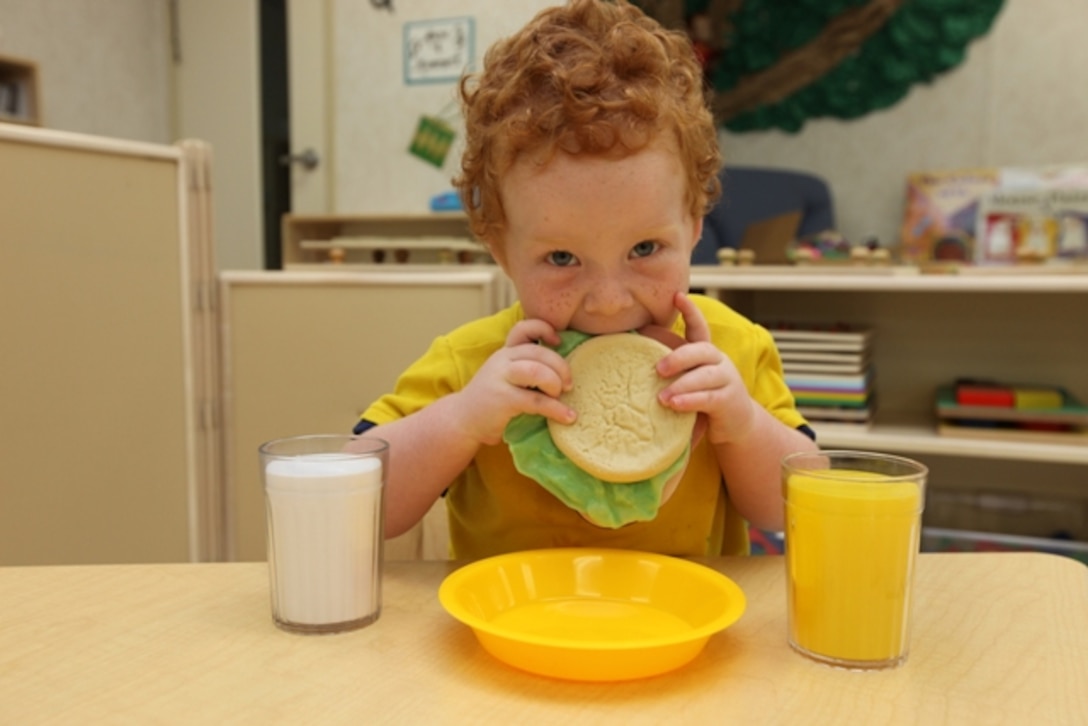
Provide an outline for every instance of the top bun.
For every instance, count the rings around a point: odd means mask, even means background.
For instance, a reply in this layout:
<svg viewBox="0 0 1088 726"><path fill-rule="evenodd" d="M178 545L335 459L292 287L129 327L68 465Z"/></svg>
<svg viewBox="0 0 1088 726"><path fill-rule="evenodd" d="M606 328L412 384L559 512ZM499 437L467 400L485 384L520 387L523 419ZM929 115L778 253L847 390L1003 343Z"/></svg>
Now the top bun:
<svg viewBox="0 0 1088 726"><path fill-rule="evenodd" d="M695 412L680 413L663 406L658 399L658 393L670 383L656 372L656 363L671 351L669 347L651 338L631 333L621 333L593 337L577 346L567 358L572 373L573 387L559 398L578 413L576 422L567 425L548 420L549 433L556 446L568 459L588 473L606 482L630 483L656 476L684 455L690 442L696 418Z"/></svg>

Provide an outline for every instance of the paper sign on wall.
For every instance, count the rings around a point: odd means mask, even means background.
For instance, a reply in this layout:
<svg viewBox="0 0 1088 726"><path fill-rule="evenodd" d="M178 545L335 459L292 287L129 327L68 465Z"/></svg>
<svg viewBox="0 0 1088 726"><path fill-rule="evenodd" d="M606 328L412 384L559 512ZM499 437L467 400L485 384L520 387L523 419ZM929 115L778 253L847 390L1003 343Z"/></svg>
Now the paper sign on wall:
<svg viewBox="0 0 1088 726"><path fill-rule="evenodd" d="M404 27L403 50L405 83L410 84L457 81L472 59L474 50L474 19L467 17L405 23Z"/></svg>
<svg viewBox="0 0 1088 726"><path fill-rule="evenodd" d="M455 136L455 132L447 122L440 118L429 116L421 116L416 131L412 138L409 150L412 154L430 163L439 168L443 166Z"/></svg>

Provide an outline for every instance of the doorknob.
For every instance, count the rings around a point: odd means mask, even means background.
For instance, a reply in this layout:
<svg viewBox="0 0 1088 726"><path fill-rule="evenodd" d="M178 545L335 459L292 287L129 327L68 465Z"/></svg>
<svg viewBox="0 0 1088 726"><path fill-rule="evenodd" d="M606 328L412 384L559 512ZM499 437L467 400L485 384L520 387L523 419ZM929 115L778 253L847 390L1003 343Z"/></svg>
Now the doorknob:
<svg viewBox="0 0 1088 726"><path fill-rule="evenodd" d="M301 152L296 154L285 154L279 157L279 161L281 165L288 166L292 164L299 164L304 170L311 171L318 167L320 163L320 157L313 148L307 148Z"/></svg>

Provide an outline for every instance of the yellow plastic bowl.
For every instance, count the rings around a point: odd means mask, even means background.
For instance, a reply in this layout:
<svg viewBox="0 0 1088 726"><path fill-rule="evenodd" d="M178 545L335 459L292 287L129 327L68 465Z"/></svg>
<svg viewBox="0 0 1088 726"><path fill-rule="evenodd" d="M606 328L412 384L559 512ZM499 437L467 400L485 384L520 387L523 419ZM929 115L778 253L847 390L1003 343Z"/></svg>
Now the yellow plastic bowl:
<svg viewBox="0 0 1088 726"><path fill-rule="evenodd" d="M658 675L686 664L701 652L710 636L736 622L747 605L743 591L729 578L703 565L667 556L624 550L571 548L527 551L497 556L466 565L446 577L439 590L440 603L453 617L471 627L483 647L499 660L526 671L556 678L589 681L615 681Z"/></svg>

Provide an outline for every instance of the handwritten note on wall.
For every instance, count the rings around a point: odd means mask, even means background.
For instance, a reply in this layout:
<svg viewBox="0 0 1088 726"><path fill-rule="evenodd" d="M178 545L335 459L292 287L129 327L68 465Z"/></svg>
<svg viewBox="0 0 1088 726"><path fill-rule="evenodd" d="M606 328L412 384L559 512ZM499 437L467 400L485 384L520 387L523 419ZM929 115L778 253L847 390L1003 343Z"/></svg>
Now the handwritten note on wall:
<svg viewBox="0 0 1088 726"><path fill-rule="evenodd" d="M467 17L461 17L408 23L404 25L404 75L406 84L445 82L457 80L473 58L474 34L474 19Z"/></svg>

